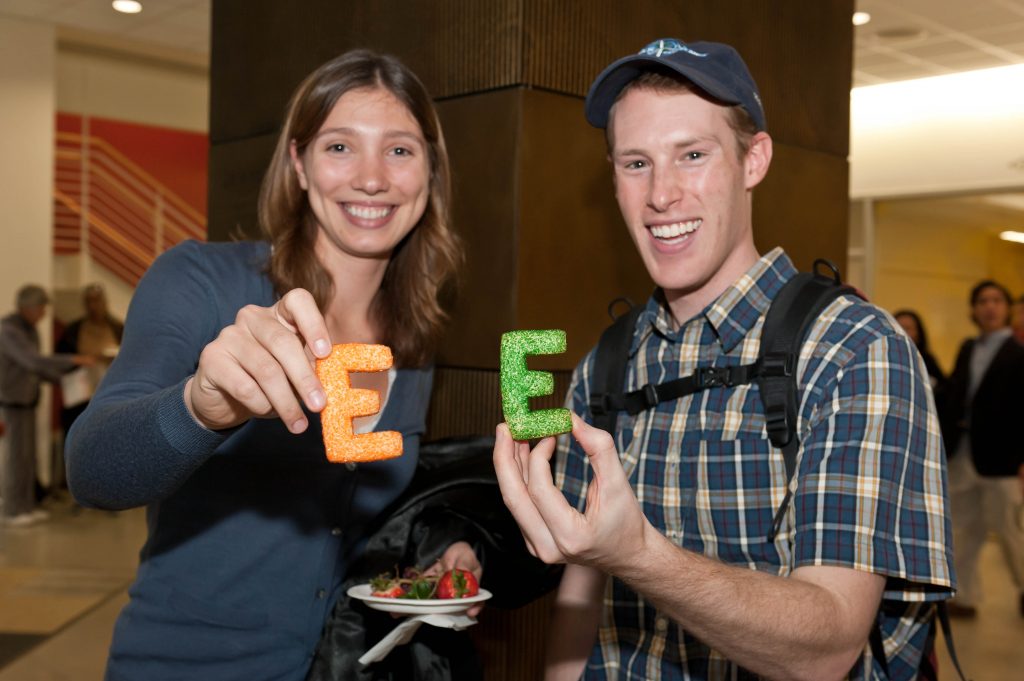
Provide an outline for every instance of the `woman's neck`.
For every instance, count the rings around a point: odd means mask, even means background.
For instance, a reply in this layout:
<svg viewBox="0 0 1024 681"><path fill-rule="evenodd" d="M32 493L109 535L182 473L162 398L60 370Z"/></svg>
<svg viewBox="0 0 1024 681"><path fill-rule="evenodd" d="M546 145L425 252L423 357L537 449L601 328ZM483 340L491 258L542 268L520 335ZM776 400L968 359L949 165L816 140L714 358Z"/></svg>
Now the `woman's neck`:
<svg viewBox="0 0 1024 681"><path fill-rule="evenodd" d="M316 250L319 261L331 276L333 283L333 292L324 309L324 315L333 343L346 342L370 343L379 341L379 333L371 314L372 304L380 288L388 263L388 259L358 258L342 252L330 246L324 247L319 244Z"/></svg>

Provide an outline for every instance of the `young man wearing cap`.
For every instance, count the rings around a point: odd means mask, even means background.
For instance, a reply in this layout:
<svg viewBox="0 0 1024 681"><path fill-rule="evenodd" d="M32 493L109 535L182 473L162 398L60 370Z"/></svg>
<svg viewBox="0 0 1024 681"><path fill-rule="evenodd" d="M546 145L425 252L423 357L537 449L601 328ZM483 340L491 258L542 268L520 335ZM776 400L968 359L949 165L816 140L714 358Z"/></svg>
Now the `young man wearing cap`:
<svg viewBox="0 0 1024 681"><path fill-rule="evenodd" d="M766 539L788 483L783 457L767 440L764 415L755 384L716 388L657 405L632 417L620 412L614 438L588 424L593 351L577 366L567 402L573 413L573 433L558 439L554 482L549 467L556 439L545 438L532 450L499 425L494 458L504 497L533 552L547 562L568 562L557 598L548 658L547 679L727 679L763 677L795 679L881 678L915 679L934 611L932 600L948 597L953 587L943 452L925 371L911 344L888 315L854 296L842 296L829 306L810 330L798 367L800 448L792 499L777 536ZM751 193L768 171L773 149L756 86L739 55L728 45L660 40L611 65L595 80L586 102L587 121L606 130L617 200L633 240L658 289L635 322L625 390L691 375L697 367L747 365L757 358L762 325L771 300L796 270L781 248L759 256L752 233ZM876 627L887 659L875 660L868 640Z"/></svg>

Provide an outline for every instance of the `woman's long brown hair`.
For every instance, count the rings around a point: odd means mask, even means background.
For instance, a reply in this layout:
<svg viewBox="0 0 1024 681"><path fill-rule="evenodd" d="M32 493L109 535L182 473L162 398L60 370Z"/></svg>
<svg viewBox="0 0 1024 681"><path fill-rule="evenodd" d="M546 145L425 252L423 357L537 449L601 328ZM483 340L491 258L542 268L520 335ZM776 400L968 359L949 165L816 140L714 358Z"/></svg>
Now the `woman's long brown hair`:
<svg viewBox="0 0 1024 681"><path fill-rule="evenodd" d="M397 367L422 366L431 360L447 317L439 300L443 288L454 274L462 255L459 240L451 229L449 207L451 195L449 162L443 136L434 105L419 79L396 58L366 50L352 50L324 64L307 77L292 96L272 160L262 183L258 207L260 225L273 247L268 272L279 296L296 287L310 291L323 311L334 290L334 282L318 261L314 249L318 226L292 164L289 147L293 140L301 156L343 93L360 88L379 88L387 90L406 106L421 128L429 151L430 191L424 214L412 231L396 246L370 310L382 343L391 346Z"/></svg>

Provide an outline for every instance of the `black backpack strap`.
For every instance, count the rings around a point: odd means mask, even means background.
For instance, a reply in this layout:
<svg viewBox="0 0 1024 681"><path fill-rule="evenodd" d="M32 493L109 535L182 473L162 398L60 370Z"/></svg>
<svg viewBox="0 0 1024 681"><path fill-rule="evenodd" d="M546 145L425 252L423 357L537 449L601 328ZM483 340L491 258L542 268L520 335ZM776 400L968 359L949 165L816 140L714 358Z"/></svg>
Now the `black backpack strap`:
<svg viewBox="0 0 1024 681"><path fill-rule="evenodd" d="M631 341L637 320L644 307L632 305L629 310L617 317L612 324L603 331L596 348L592 374L589 406L593 421L593 425L614 435L617 416L622 407L615 405L617 397L621 397L624 385ZM611 315L611 309L617 301L613 301L609 311Z"/></svg>
<svg viewBox="0 0 1024 681"><path fill-rule="evenodd" d="M922 651L922 655L915 681L936 681L938 676L937 671L930 656L934 648L936 637L936 622L941 627L949 656L959 677L960 681L968 681L962 669L953 644L953 637L946 601L941 601L936 604L936 615L930 623L926 641ZM890 678L887 658L884 649L881 630L881 622L877 620L869 635L869 643L873 656L879 663L884 673L885 678Z"/></svg>
<svg viewBox="0 0 1024 681"><path fill-rule="evenodd" d="M890 679L887 657L884 647L881 631L881 623L878 619L878 615L876 613L876 621L869 634L868 639L873 658L877 661L882 669L885 679Z"/></svg>
<svg viewBox="0 0 1024 681"><path fill-rule="evenodd" d="M691 375L655 385L647 384L638 390L626 393L608 395L604 404L617 411L625 411L631 415L635 415L662 402L673 400L713 387L731 387L751 382L759 375L760 365L754 364L724 367L699 367Z"/></svg>
<svg viewBox="0 0 1024 681"><path fill-rule="evenodd" d="M796 434L799 400L799 394L796 373L800 348L810 328L818 319L822 311L838 297L845 294L856 294L855 290L841 283L837 269L828 261L820 259L814 262L814 272L796 274L782 288L773 300L767 314L762 333L758 362L761 366L758 375L760 395L764 407L767 434L772 444L782 450L787 478L785 496L774 518L767 540L773 541L780 528L791 498L790 484L796 472L796 461L800 444ZM818 274L819 265L830 269L832 276Z"/></svg>
<svg viewBox="0 0 1024 681"><path fill-rule="evenodd" d="M963 671L954 647L952 630L946 601L940 601L937 605L937 619L941 627L943 635L950 658L958 674L961 681L968 681Z"/></svg>

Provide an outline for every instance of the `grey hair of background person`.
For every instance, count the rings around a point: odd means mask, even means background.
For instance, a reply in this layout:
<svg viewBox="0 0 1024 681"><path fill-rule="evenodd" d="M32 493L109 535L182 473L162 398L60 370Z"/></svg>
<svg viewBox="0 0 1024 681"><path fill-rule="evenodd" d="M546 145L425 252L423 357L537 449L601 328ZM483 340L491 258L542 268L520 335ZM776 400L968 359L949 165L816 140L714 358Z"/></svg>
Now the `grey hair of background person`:
<svg viewBox="0 0 1024 681"><path fill-rule="evenodd" d="M19 309L29 307L45 305L50 302L49 296L43 288L37 285L30 284L22 287L18 290L16 297L16 304Z"/></svg>

